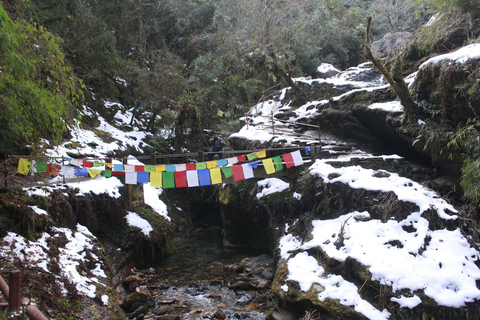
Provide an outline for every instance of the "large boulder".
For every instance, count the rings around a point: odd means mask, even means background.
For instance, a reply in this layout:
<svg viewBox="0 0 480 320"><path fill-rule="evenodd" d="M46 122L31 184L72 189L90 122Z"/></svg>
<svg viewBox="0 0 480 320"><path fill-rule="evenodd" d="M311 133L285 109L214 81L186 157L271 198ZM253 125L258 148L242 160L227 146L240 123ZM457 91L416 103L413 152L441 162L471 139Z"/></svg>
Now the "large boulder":
<svg viewBox="0 0 480 320"><path fill-rule="evenodd" d="M412 34L409 32L397 32L395 33L388 33L380 40L373 42L371 46L371 50L374 54L378 55L379 54L384 54L389 52L394 48L396 47L407 38Z"/></svg>

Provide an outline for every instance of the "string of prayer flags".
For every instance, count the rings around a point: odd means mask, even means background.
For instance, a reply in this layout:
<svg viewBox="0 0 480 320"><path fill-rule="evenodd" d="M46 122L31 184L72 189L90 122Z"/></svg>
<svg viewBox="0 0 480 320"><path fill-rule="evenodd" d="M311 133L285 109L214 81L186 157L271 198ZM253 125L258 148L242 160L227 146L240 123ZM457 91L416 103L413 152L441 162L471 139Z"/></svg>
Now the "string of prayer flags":
<svg viewBox="0 0 480 320"><path fill-rule="evenodd" d="M254 177L254 174L252 166L251 166L247 163L241 165L243 170L243 172L245 179L249 179Z"/></svg>
<svg viewBox="0 0 480 320"><path fill-rule="evenodd" d="M167 172L171 173L176 171L176 166L174 165L168 165L164 166L166 167L166 172Z"/></svg>
<svg viewBox="0 0 480 320"><path fill-rule="evenodd" d="M221 184L222 182L221 169L219 168L212 168L214 169L210 169L210 172L212 185L217 184Z"/></svg>
<svg viewBox="0 0 480 320"><path fill-rule="evenodd" d="M137 175L137 183L145 183L143 184L149 183L150 173L148 172L138 172Z"/></svg>
<svg viewBox="0 0 480 320"><path fill-rule="evenodd" d="M199 185L199 179L198 174L196 170L188 170L186 171L187 181L188 187L198 187Z"/></svg>
<svg viewBox="0 0 480 320"><path fill-rule="evenodd" d="M21 158L18 165L17 172L24 175L27 175L32 165L32 161L27 159Z"/></svg>
<svg viewBox="0 0 480 320"><path fill-rule="evenodd" d="M196 163L196 169L198 170L202 170L207 169L207 163L205 162L198 162L200 163Z"/></svg>
<svg viewBox="0 0 480 320"><path fill-rule="evenodd" d="M175 188L175 174L174 172L170 172L166 171L168 172L163 172L163 188Z"/></svg>
<svg viewBox="0 0 480 320"><path fill-rule="evenodd" d="M233 176L232 167L222 167L221 170L225 177L227 179Z"/></svg>
<svg viewBox="0 0 480 320"><path fill-rule="evenodd" d="M230 168L232 168L233 178L234 176L234 181L238 181L245 180L244 172L242 166L243 165L235 165Z"/></svg>
<svg viewBox="0 0 480 320"><path fill-rule="evenodd" d="M178 188L186 187L188 186L186 176L186 171L179 171L174 173L175 181L175 187Z"/></svg>
<svg viewBox="0 0 480 320"><path fill-rule="evenodd" d="M270 174L275 173L275 167L272 158L270 158L262 160L266 174Z"/></svg>
<svg viewBox="0 0 480 320"><path fill-rule="evenodd" d="M104 170L101 172L102 176L103 176L107 178L113 177L112 176L113 172L110 170Z"/></svg>
<svg viewBox="0 0 480 320"><path fill-rule="evenodd" d="M83 161L82 166L85 168L91 168L93 167L93 163L92 161L84 160Z"/></svg>
<svg viewBox="0 0 480 320"><path fill-rule="evenodd" d="M210 174L210 170L208 169L198 170L199 182L200 186L204 186L211 185Z"/></svg>
<svg viewBox="0 0 480 320"><path fill-rule="evenodd" d="M277 157L273 157L272 159L274 163L275 167L275 169L277 172L283 170L282 157L280 156L275 156Z"/></svg>
<svg viewBox="0 0 480 320"><path fill-rule="evenodd" d="M197 170L196 163L187 163L186 166L186 170L188 171L193 170Z"/></svg>
<svg viewBox="0 0 480 320"><path fill-rule="evenodd" d="M144 170L146 171L144 172L155 172L156 170L155 166L153 165L146 165Z"/></svg>
<svg viewBox="0 0 480 320"><path fill-rule="evenodd" d="M100 174L101 172L101 170L92 169L88 169L89 176L92 178L94 178Z"/></svg>
<svg viewBox="0 0 480 320"><path fill-rule="evenodd" d="M152 187L162 187L162 172L151 172L150 175L150 183Z"/></svg>
<svg viewBox="0 0 480 320"><path fill-rule="evenodd" d="M217 161L215 160L211 160L213 161L208 161L206 162L207 166L207 169L209 169L213 168L217 166Z"/></svg>
<svg viewBox="0 0 480 320"><path fill-rule="evenodd" d="M135 172L126 172L125 175L125 184L129 184L136 185L137 183L137 173Z"/></svg>
<svg viewBox="0 0 480 320"><path fill-rule="evenodd" d="M246 156L249 161L251 161L257 159L257 153L255 152L251 153L246 155Z"/></svg>

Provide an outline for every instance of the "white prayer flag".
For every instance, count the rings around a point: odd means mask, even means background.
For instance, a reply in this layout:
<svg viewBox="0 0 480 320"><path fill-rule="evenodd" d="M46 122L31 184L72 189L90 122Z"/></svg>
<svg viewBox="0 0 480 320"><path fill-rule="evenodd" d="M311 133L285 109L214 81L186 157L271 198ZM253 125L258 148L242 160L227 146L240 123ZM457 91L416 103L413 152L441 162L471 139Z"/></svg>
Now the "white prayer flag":
<svg viewBox="0 0 480 320"><path fill-rule="evenodd" d="M251 166L247 163L243 164L242 165L242 166L244 174L245 179L249 179L254 177L253 168L252 166Z"/></svg>
<svg viewBox="0 0 480 320"><path fill-rule="evenodd" d="M177 164L175 165L176 169L176 172L182 171L186 171L186 164Z"/></svg>
<svg viewBox="0 0 480 320"><path fill-rule="evenodd" d="M125 172L135 172L135 165L124 165Z"/></svg>
<svg viewBox="0 0 480 320"><path fill-rule="evenodd" d="M187 176L187 181L188 187L198 187L199 185L198 171L196 170L189 170L186 172Z"/></svg>
<svg viewBox="0 0 480 320"><path fill-rule="evenodd" d="M136 185L137 183L137 173L135 172L126 172L125 175L125 184L129 184Z"/></svg>
<svg viewBox="0 0 480 320"><path fill-rule="evenodd" d="M302 158L300 150L298 150L291 153L294 162L294 166L298 166L303 165L303 158Z"/></svg>

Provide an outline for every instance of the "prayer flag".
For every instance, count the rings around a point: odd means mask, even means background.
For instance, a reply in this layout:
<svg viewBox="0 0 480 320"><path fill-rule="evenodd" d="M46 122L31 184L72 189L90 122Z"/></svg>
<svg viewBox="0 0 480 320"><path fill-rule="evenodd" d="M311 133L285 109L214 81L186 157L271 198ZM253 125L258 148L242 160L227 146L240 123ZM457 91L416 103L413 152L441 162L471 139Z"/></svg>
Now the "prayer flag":
<svg viewBox="0 0 480 320"><path fill-rule="evenodd" d="M298 166L303 165L303 159L300 150L298 150L296 151L291 153L293 161L295 166Z"/></svg>
<svg viewBox="0 0 480 320"><path fill-rule="evenodd" d="M175 184L176 188L188 187L187 180L186 175L186 171L179 171L174 173L175 179Z"/></svg>
<svg viewBox="0 0 480 320"><path fill-rule="evenodd" d="M217 114L219 117L223 117L224 113L223 111L219 110L217 113Z"/></svg>
<svg viewBox="0 0 480 320"><path fill-rule="evenodd" d="M267 159L262 160L266 173L269 174L275 173L275 167L271 158Z"/></svg>
<svg viewBox="0 0 480 320"><path fill-rule="evenodd" d="M135 166L133 165L124 165L125 172L135 172Z"/></svg>
<svg viewBox="0 0 480 320"><path fill-rule="evenodd" d="M282 159L283 159L287 168L288 169L294 166L294 161L291 153L287 153L282 155Z"/></svg>
<svg viewBox="0 0 480 320"><path fill-rule="evenodd" d="M199 182L198 173L196 170L188 170L186 171L187 181L188 187L197 187L199 186Z"/></svg>
<svg viewBox="0 0 480 320"><path fill-rule="evenodd" d="M311 155L311 148L310 147L306 147L304 148L305 152L306 157L307 156Z"/></svg>
<svg viewBox="0 0 480 320"><path fill-rule="evenodd" d="M176 170L176 166L174 165L166 165L165 168L166 166L166 171L169 172L175 172Z"/></svg>
<svg viewBox="0 0 480 320"><path fill-rule="evenodd" d="M88 177L88 170L84 168L75 167L75 175L77 176Z"/></svg>
<svg viewBox="0 0 480 320"><path fill-rule="evenodd" d="M245 179L249 179L254 177L253 168L247 163L243 164L242 163L243 172Z"/></svg>
<svg viewBox="0 0 480 320"><path fill-rule="evenodd" d="M228 163L227 159L221 159L217 160L217 166L226 166Z"/></svg>
<svg viewBox="0 0 480 320"><path fill-rule="evenodd" d="M59 172L61 168L60 165L52 164L48 164L46 174L47 174L54 177L58 176Z"/></svg>
<svg viewBox="0 0 480 320"><path fill-rule="evenodd" d="M93 167L99 167L104 165L104 163L99 161L94 161L93 163Z"/></svg>
<svg viewBox="0 0 480 320"><path fill-rule="evenodd" d="M162 175L163 181L163 188L175 188L175 173L173 172L163 172L163 177Z"/></svg>
<svg viewBox="0 0 480 320"><path fill-rule="evenodd" d="M246 156L244 155L239 156L237 158L237 162L241 162L246 160Z"/></svg>
<svg viewBox="0 0 480 320"><path fill-rule="evenodd" d="M228 178L233 176L232 167L222 167L221 169L226 179L228 179Z"/></svg>
<svg viewBox="0 0 480 320"><path fill-rule="evenodd" d="M162 172L151 172L150 175L150 185L153 187L162 187Z"/></svg>
<svg viewBox="0 0 480 320"><path fill-rule="evenodd" d="M74 176L75 174L75 167L71 166L66 165L62 166L61 173L62 176Z"/></svg>
<svg viewBox="0 0 480 320"><path fill-rule="evenodd" d="M210 169L210 172L212 184L221 184L222 182L221 169L219 168L212 168L214 169Z"/></svg>
<svg viewBox="0 0 480 320"><path fill-rule="evenodd" d="M92 161L84 160L83 161L82 166L86 168L89 168L93 167L93 163Z"/></svg>
<svg viewBox="0 0 480 320"><path fill-rule="evenodd" d="M112 175L116 175L121 176L125 175L125 171L112 171Z"/></svg>
<svg viewBox="0 0 480 320"><path fill-rule="evenodd" d="M72 160L72 158L68 157L66 157L65 160L70 163Z"/></svg>
<svg viewBox="0 0 480 320"><path fill-rule="evenodd" d="M190 170L197 170L196 164L194 163L187 163L186 165L186 169L187 171Z"/></svg>
<svg viewBox="0 0 480 320"><path fill-rule="evenodd" d="M156 165L155 168L155 172L162 172L166 171L166 166L164 165Z"/></svg>
<svg viewBox="0 0 480 320"><path fill-rule="evenodd" d="M213 168L217 166L217 161L215 160L211 160L213 161L208 161L206 162L207 166L207 169L209 169Z"/></svg>
<svg viewBox="0 0 480 320"><path fill-rule="evenodd" d="M43 172L47 171L47 163L42 161L36 161L36 168L38 172Z"/></svg>
<svg viewBox="0 0 480 320"><path fill-rule="evenodd" d="M266 150L264 150L256 152L257 154L257 158L265 158L266 156Z"/></svg>
<svg viewBox="0 0 480 320"><path fill-rule="evenodd" d="M250 162L248 163L253 169L257 169L258 164L262 161L260 160L256 161Z"/></svg>
<svg viewBox="0 0 480 320"><path fill-rule="evenodd" d="M224 113L224 115L226 118L230 118L231 115L229 111L228 111Z"/></svg>
<svg viewBox="0 0 480 320"><path fill-rule="evenodd" d="M210 174L210 170L208 169L203 169L205 170L200 170L198 171L199 181L200 186L202 186L211 185Z"/></svg>
<svg viewBox="0 0 480 320"><path fill-rule="evenodd" d="M24 175L27 175L30 170L30 168L32 165L32 161L24 158L21 158L18 165L17 172Z"/></svg>
<svg viewBox="0 0 480 320"><path fill-rule="evenodd" d="M144 184L149 182L149 178L150 174L149 172L137 172L137 183L144 183Z"/></svg>
<svg viewBox="0 0 480 320"><path fill-rule="evenodd" d="M124 166L121 164L114 164L113 167L112 171L125 171Z"/></svg>
<svg viewBox="0 0 480 320"><path fill-rule="evenodd" d="M238 158L236 157L233 157L226 159L228 163L228 165L233 165L238 162Z"/></svg>
<svg viewBox="0 0 480 320"><path fill-rule="evenodd" d="M101 170L92 169L88 169L89 176L92 178L94 178L100 174L101 172Z"/></svg>
<svg viewBox="0 0 480 320"><path fill-rule="evenodd" d="M198 170L202 170L207 169L207 165L206 162L198 162L200 163L196 163L196 169Z"/></svg>
<svg viewBox="0 0 480 320"><path fill-rule="evenodd" d="M70 163L72 165L79 167L83 165L83 161L80 159L72 159Z"/></svg>
<svg viewBox="0 0 480 320"><path fill-rule="evenodd" d="M111 163L105 163L105 166L109 168L112 168L113 166L113 164Z"/></svg>
<svg viewBox="0 0 480 320"><path fill-rule="evenodd" d="M142 165L135 165L135 172L145 172L145 167Z"/></svg>
<svg viewBox="0 0 480 320"><path fill-rule="evenodd" d="M186 171L186 164L177 164L175 165L176 167L176 171Z"/></svg>
<svg viewBox="0 0 480 320"><path fill-rule="evenodd" d="M255 152L251 153L246 155L246 156L249 161L255 160L257 157L257 153Z"/></svg>
<svg viewBox="0 0 480 320"><path fill-rule="evenodd" d="M101 172L102 176L107 177L107 178L112 177L112 171L110 170L104 170Z"/></svg>
<svg viewBox="0 0 480 320"><path fill-rule="evenodd" d="M234 113L234 109L232 109L234 108L230 109L230 113L233 117Z"/></svg>
<svg viewBox="0 0 480 320"><path fill-rule="evenodd" d="M243 171L242 165L235 165L231 167L232 169L233 176L235 181L237 181L244 180L245 178Z"/></svg>
<svg viewBox="0 0 480 320"><path fill-rule="evenodd" d="M149 165L145 166L145 172L155 172L156 170L155 165Z"/></svg>
<svg viewBox="0 0 480 320"><path fill-rule="evenodd" d="M125 175L125 184L137 185L137 173L135 172L126 172Z"/></svg>
<svg viewBox="0 0 480 320"><path fill-rule="evenodd" d="M283 170L282 157L280 156L275 156L277 157L273 157L272 159L274 163L276 172Z"/></svg>

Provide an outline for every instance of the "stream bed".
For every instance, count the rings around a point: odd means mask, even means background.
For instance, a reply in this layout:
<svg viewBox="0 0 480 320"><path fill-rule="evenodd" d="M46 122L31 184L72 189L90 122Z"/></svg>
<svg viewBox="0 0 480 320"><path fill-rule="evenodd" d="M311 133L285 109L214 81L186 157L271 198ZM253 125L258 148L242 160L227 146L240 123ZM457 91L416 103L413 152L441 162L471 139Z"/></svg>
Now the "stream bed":
<svg viewBox="0 0 480 320"><path fill-rule="evenodd" d="M274 303L270 297L270 287L274 272L272 255L248 250L228 251L223 248L222 242L221 227L209 227L195 230L190 238L180 240L176 243L177 253L166 258L161 265L146 270L136 271L132 273L137 277L145 280L144 284L134 289L138 292L143 291L149 294L151 298L147 303L149 308L140 312L132 311L128 317L132 319L265 319L267 313L274 307Z"/></svg>

